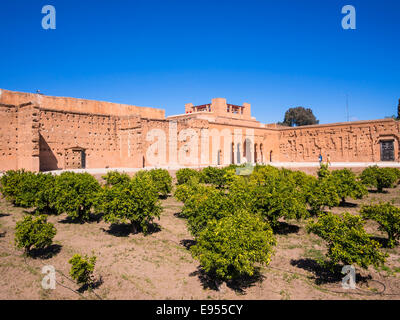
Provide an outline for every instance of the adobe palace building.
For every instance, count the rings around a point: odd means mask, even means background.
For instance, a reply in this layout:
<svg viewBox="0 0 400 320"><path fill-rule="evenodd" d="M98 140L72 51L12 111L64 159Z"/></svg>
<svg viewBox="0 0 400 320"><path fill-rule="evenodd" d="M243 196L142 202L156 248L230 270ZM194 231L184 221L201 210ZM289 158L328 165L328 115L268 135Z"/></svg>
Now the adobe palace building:
<svg viewBox="0 0 400 320"><path fill-rule="evenodd" d="M256 163L303 162L317 162L320 152L325 159L329 155L331 162L376 162L385 161L398 162L400 158L399 149L400 123L392 119L387 119L295 127L284 127L273 124L262 124L252 117L250 104L234 105L221 98L212 99L211 103L195 106L189 103L185 105L185 113L175 116L165 117L165 111L161 109L79 99L47 96L39 94L23 93L0 90L0 170L19 169L38 171L85 168L123 168L204 166L248 162Z"/></svg>

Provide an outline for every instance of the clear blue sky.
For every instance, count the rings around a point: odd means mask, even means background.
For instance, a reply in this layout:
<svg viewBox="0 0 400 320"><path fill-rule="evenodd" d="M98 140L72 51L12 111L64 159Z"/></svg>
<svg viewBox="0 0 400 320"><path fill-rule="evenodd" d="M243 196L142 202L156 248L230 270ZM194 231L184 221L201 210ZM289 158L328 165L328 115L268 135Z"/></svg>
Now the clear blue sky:
<svg viewBox="0 0 400 320"><path fill-rule="evenodd" d="M138 1L108 0L1 0L0 5L0 62L0 88L34 93L37 89L48 95L76 97L163 108L167 115L183 113L185 103L203 104L215 97L224 97L232 104L252 103L252 115L264 123L281 121L287 108L298 106L311 107L321 123L346 121L346 92L349 96L350 116L353 120L377 119L395 114L400 92L400 0L394 0L245 0L185 0L144 0ZM42 30L42 6L47 4L54 5L57 11L57 30ZM357 30L343 30L341 26L342 17L341 8L348 4L354 5L357 15Z"/></svg>

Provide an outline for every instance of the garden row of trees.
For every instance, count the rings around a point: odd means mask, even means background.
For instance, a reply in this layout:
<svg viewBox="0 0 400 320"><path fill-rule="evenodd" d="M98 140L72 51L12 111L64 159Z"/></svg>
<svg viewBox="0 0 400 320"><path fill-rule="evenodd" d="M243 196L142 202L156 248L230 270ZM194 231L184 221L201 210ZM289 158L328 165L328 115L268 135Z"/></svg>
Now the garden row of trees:
<svg viewBox="0 0 400 320"><path fill-rule="evenodd" d="M222 169L208 167L199 172L191 169L181 169L176 173L178 185L174 194L176 198L184 203L182 215L187 221L189 230L196 240L196 244L191 247L192 254L198 260L205 271L218 278L227 280L243 276L253 276L260 264L268 265L274 252L276 241L275 235L282 219L308 219L307 231L315 234L325 240L328 248L326 260L319 262L332 270L340 264L356 264L366 269L370 265L379 266L384 264L387 255L380 250L380 244L365 231L364 226L367 219L375 220L379 225L381 230L388 234L389 246L394 246L400 235L400 209L389 203L372 204L361 208L360 215L352 215L348 213L337 215L324 210L345 204L347 198L360 199L368 194L367 187L375 187L379 193L398 184L400 177L400 169L369 167L358 176L348 169L330 171L327 166L322 165L318 172L318 177L308 175L303 172L258 165L248 177L234 174L236 167L233 165Z"/></svg>
<svg viewBox="0 0 400 320"><path fill-rule="evenodd" d="M155 169L150 171L140 171L132 178L127 175L116 172L109 172L104 178L105 182L102 186L91 174L82 173L65 172L57 176L50 174L28 172L23 170L11 171L6 172L0 179L1 184L0 191L5 198L16 206L27 208L33 208L32 214L26 214L24 218L16 223L15 243L18 248L23 248L28 256L35 250L47 248L52 245L54 237L57 232L55 226L47 221L48 215L58 215L66 213L72 222L78 222L82 223L90 220L91 215L100 213L105 221L112 223L129 223L135 233L139 230L147 232L149 226L155 218L159 217L162 208L159 199L167 196L172 191L172 179L167 170ZM71 265L70 275L81 285L93 284L93 273L96 260L96 256L89 257L76 254L68 261Z"/></svg>
<svg viewBox="0 0 400 320"><path fill-rule="evenodd" d="M1 184L0 191L5 198L16 206L27 208L34 208L36 214L61 214L66 213L72 221L83 222L88 221L92 213L104 213L104 218L110 222L118 220L132 222L145 228L145 221L150 222L153 218L158 216L161 210L159 198L165 197L172 191L172 179L167 170L159 169L148 171L140 171L132 179L126 173L110 172L104 177L105 184L101 185L92 175L85 173L65 172L57 176L50 174L28 172L23 170L6 172L0 179Z"/></svg>
<svg viewBox="0 0 400 320"><path fill-rule="evenodd" d="M187 220L188 227L196 242L190 249L194 258L198 259L203 269L212 276L226 280L253 275L260 264L268 265L274 253L276 234L282 220L308 219L307 230L324 239L328 247L327 258L324 263L332 269L339 264L356 264L366 269L370 265L380 266L385 262L386 256L380 249L380 244L372 239L364 228L365 221L370 218L378 223L380 229L388 234L388 244L393 248L400 236L400 209L389 203L372 204L361 208L360 215L344 214L340 216L324 211L329 208L344 205L347 199L360 199L368 194L367 187L374 187L378 193L396 185L400 178L400 169L369 167L358 176L348 169L330 171L327 166L322 165L318 172L318 178L302 172L257 165L249 176L236 175L237 166L232 165L225 168L208 167L200 171L189 169L182 169L176 172L177 185L173 195L184 204L181 215ZM6 199L15 205L34 209L33 213L17 223L15 239L17 246L25 249L28 254L32 248L42 248L50 245L56 233L55 226L47 222L47 214L67 214L72 221L84 222L90 220L91 214L100 213L105 221L112 223L129 223L133 232L142 231L146 233L149 227L162 211L160 200L172 192L172 179L167 170L155 169L148 171L140 171L132 177L119 172L109 172L104 178L105 184L100 184L91 174L66 172L57 176L23 171L9 171L1 177L0 191ZM90 270L94 267L95 257L75 257L69 261L78 266L86 266L85 270L74 270L75 274L87 274L86 279L90 279Z"/></svg>

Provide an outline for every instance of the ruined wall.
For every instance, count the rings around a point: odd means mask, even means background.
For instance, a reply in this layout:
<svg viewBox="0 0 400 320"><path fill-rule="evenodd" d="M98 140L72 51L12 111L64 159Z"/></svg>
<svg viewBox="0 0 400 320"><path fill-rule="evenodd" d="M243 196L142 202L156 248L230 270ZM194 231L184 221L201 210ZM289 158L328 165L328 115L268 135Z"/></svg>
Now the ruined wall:
<svg viewBox="0 0 400 320"><path fill-rule="evenodd" d="M40 170L53 170L65 168L64 162L66 149L73 147L79 147L86 150L86 168L95 168L116 167L120 165L120 143L118 135L118 118L112 116L69 112L41 109L40 112Z"/></svg>
<svg viewBox="0 0 400 320"><path fill-rule="evenodd" d="M39 107L28 103L28 104L19 106L18 109L17 134L17 168L24 168L30 171L39 171L40 167L39 166Z"/></svg>
<svg viewBox="0 0 400 320"><path fill-rule="evenodd" d="M140 156L144 158L145 166L194 166L225 165L242 163L244 156L247 161L260 163L264 162L277 161L279 132L274 130L257 127L240 126L233 124L229 125L196 118L182 118L178 120L161 121L142 119L142 146ZM156 160L149 159L147 152Z"/></svg>
<svg viewBox="0 0 400 320"><path fill-rule="evenodd" d="M0 105L0 170L11 170L24 169L32 171L39 171L39 108L29 103L21 106L5 105Z"/></svg>
<svg viewBox="0 0 400 320"><path fill-rule="evenodd" d="M201 166L236 163L243 162L243 157L252 162L317 162L320 152L325 161L329 153L331 162L381 162L380 142L390 140L394 142L394 161L400 161L400 122L390 119L308 126L295 128L263 125L251 118L243 119L228 119L226 115L214 116L209 112L207 117L191 114L164 118L164 111L150 108L141 108L77 99L49 97L38 95L15 93L0 89L0 170L16 169L23 168L34 171L44 171L79 167L84 164L86 168L140 168L152 166ZM253 132L253 136L248 140L247 132Z"/></svg>
<svg viewBox="0 0 400 320"><path fill-rule="evenodd" d="M128 116L122 117L117 119L117 129L116 134L119 141L119 154L113 157L120 157L120 166L128 168L138 168L143 167L143 150L142 119L138 116Z"/></svg>
<svg viewBox="0 0 400 320"><path fill-rule="evenodd" d="M169 166L173 167L186 165L190 166L203 165L200 157L201 131L208 127L208 121L188 119L179 121L169 120L158 120L142 119L141 124L141 150L140 157L144 166ZM192 142L194 142L193 149L191 148Z"/></svg>
<svg viewBox="0 0 400 320"><path fill-rule="evenodd" d="M373 162L380 161L380 141L386 139L393 139L395 150L395 161L399 161L399 145L400 129L399 122L392 119L382 119L384 120L364 121L326 125L319 125L295 128L281 129L279 137L279 161L284 162L297 162L308 161L313 162L318 161L318 157L320 152L325 160L329 154L331 161L337 162Z"/></svg>
<svg viewBox="0 0 400 320"><path fill-rule="evenodd" d="M17 107L10 105L6 105L0 104L0 166L0 170L13 170L17 169L17 140L18 122Z"/></svg>
<svg viewBox="0 0 400 320"><path fill-rule="evenodd" d="M39 94L16 92L0 89L0 103L4 104L17 105L23 104L28 102L32 102L45 109L74 112L101 114L117 116L138 115L149 118L158 119L165 119L165 111L161 109L145 107L141 107L130 105L91 100L72 98L47 96Z"/></svg>

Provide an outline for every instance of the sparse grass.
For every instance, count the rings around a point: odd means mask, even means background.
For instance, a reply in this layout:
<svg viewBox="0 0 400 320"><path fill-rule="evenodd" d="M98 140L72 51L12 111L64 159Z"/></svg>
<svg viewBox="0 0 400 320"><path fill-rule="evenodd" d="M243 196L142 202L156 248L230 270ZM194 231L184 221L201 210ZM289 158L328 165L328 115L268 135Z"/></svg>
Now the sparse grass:
<svg viewBox="0 0 400 320"><path fill-rule="evenodd" d="M293 280L301 278L296 274L291 274L285 273L283 274L283 278L289 285Z"/></svg>
<svg viewBox="0 0 400 320"><path fill-rule="evenodd" d="M400 273L400 267L394 267L393 270L395 273Z"/></svg>
<svg viewBox="0 0 400 320"><path fill-rule="evenodd" d="M62 246L61 252L47 262L68 275L68 269L65 262L75 253L87 254L93 249L100 253L98 261L99 265L98 273L103 276L104 282L95 292L104 299L180 299L184 298L201 299L277 299L308 299L312 293L312 299L335 299L339 297L349 299L378 299L382 297L373 295L356 296L350 292L344 293L335 293L330 289L336 286L340 289L340 283L316 285L314 270L300 266L291 265L291 260L307 259L325 260L325 244L323 240L305 231L306 221L286 221L301 228L298 231L277 236L276 255L272 257L271 265L281 270L273 269L262 265L260 271L265 280L245 288L240 294L229 286L219 293L205 286L205 281L199 271L199 264L181 242L192 238L187 230L186 220L178 218L175 213L180 211L182 204L171 197L163 201L164 211L160 220L161 231L145 236L141 234L130 234L126 237L119 237L103 232L110 227L105 221L81 225L62 223L64 216L50 216L49 221L54 222L58 230L56 243ZM10 297L20 299L83 299L72 292L62 289L49 292L40 288L41 276L40 269L32 266L39 265L39 261L30 263L31 267L25 267L21 255L15 257L7 252L0 252L0 270L3 280L0 289L0 297ZM368 273L393 288L400 287L400 247L388 251L392 258L383 269L376 271L372 267ZM22 208L15 208L0 200L0 212L6 212L12 215L0 217L2 232L7 231L6 238L0 238L1 245L11 252L16 252L12 242L15 224L24 214ZM351 202L357 203L357 208L333 208L334 213L350 211L356 215L361 204L370 203L371 193L368 198ZM395 198L399 201L400 187L383 196L385 201ZM377 236L381 236L375 225L367 224L368 232ZM69 281L63 277L56 277L59 282L69 286ZM96 299L95 295L88 291L84 298ZM15 277L15 268L19 275L14 285L10 285ZM370 288L371 292L378 292L377 288Z"/></svg>
<svg viewBox="0 0 400 320"><path fill-rule="evenodd" d="M26 265L27 270L32 274L36 276L40 275L40 272L36 269L33 267L29 265Z"/></svg>
<svg viewBox="0 0 400 320"><path fill-rule="evenodd" d="M291 244L281 247L284 249L288 249L290 250L295 249L301 248L305 247L301 244Z"/></svg>
<svg viewBox="0 0 400 320"><path fill-rule="evenodd" d="M123 274L121 275L122 279L123 279L127 281L129 281L129 277L127 275Z"/></svg>
<svg viewBox="0 0 400 320"><path fill-rule="evenodd" d="M312 259L316 261L321 261L325 260L325 255L321 252L323 251L312 248L306 248L304 251L304 257Z"/></svg>
<svg viewBox="0 0 400 320"><path fill-rule="evenodd" d="M290 300L291 298L289 293L285 290L281 290L280 292L281 298L281 300Z"/></svg>

